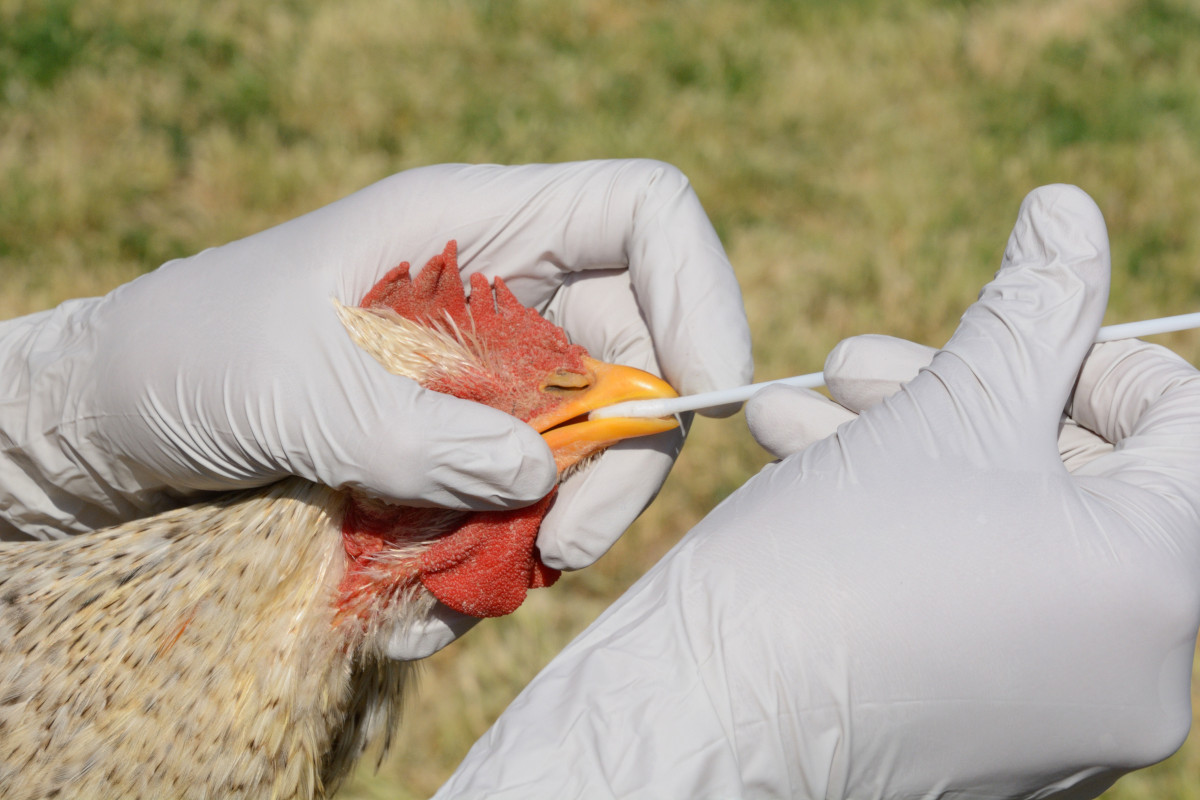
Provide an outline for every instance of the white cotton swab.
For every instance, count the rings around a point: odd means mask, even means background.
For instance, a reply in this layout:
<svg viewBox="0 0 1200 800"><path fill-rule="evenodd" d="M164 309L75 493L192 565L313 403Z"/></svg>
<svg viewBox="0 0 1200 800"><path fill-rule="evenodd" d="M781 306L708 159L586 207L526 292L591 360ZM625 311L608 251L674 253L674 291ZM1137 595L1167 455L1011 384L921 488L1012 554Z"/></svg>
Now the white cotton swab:
<svg viewBox="0 0 1200 800"><path fill-rule="evenodd" d="M1139 338L1152 335L1200 328L1200 312L1192 313L1133 322L1100 327L1095 342L1105 342L1131 338Z"/></svg>
<svg viewBox="0 0 1200 800"><path fill-rule="evenodd" d="M652 418L743 402L764 387L772 385L787 385L805 388L816 388L824 385L823 372L815 373L756 383L730 389L702 393L675 398L629 401L597 409L589 414L590 419L619 417ZM1100 328L1095 342L1104 342L1200 328L1200 312L1107 326Z"/></svg>

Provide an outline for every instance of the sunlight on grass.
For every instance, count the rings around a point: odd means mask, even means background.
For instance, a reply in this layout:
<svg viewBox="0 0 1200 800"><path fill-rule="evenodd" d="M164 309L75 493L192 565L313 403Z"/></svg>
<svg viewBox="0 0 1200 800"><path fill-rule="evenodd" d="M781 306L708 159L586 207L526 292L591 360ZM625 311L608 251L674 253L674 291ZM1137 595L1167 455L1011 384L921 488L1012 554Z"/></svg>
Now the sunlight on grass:
<svg viewBox="0 0 1200 800"><path fill-rule="evenodd" d="M845 335L880 331L938 346L997 266L1021 197L1042 182L1076 182L1092 194L1105 212L1115 251L1108 323L1200 310L1200 47L1200 8L1182 0L743 2L416 2L289 0L283 3L0 0L0 319L46 308L66 298L99 294L166 261L261 230L404 168L445 161L520 162L645 155L670 161L688 173L723 239L745 290L760 380L820 369L825 353ZM712 507L765 463L739 418L700 422L660 498L600 564L534 596L512 617L486 624L427 663L398 742L376 775L368 763L339 798L426 797L532 675ZM1173 760L1120 782L1108 797L1200 799L1200 744L1193 738ZM1200 363L1200 336L1179 334L1160 340Z"/></svg>

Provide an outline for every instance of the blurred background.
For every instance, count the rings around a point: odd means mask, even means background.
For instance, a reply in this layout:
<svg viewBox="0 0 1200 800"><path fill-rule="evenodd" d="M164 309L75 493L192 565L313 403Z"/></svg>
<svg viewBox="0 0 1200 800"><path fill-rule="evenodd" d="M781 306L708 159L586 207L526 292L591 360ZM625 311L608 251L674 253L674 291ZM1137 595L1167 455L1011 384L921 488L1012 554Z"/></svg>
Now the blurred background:
<svg viewBox="0 0 1200 800"><path fill-rule="evenodd" d="M249 234L320 206L398 170L439 162L525 162L639 156L668 160L686 171L721 235L744 288L760 380L821 369L825 352L847 335L880 331L939 346L996 268L1022 196L1040 183L1071 182L1089 191L1105 212L1113 245L1113 287L1107 323L1200 310L1200 5L1194 0L875 0L694 2L379 0L249 2L245 0L0 0L0 319L47 308L66 298L99 294L166 261ZM766 462L738 418L700 421L661 497L599 565L537 593L511 618L490 622L428 662L399 738L376 772L371 762L337 796L343 800L426 797L535 672L668 549L701 516ZM1200 734L1164 765L1123 779L1109 798L1200 798ZM1200 364L1200 333L1157 338Z"/></svg>

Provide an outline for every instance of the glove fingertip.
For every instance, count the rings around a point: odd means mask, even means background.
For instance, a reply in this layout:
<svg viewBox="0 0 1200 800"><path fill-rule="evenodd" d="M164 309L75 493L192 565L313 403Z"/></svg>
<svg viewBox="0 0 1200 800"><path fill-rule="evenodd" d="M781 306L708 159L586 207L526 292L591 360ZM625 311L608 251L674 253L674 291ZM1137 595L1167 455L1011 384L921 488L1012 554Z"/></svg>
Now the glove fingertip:
<svg viewBox="0 0 1200 800"><path fill-rule="evenodd" d="M474 627L481 620L453 610L437 602L428 617L415 621L409 625L393 630L385 649L387 656L393 660L408 661L423 659L439 651L462 636Z"/></svg>
<svg viewBox="0 0 1200 800"><path fill-rule="evenodd" d="M576 571L592 565L610 550L620 536L633 521L637 514L618 520L608 519L609 525L598 527L589 523L590 515L579 513L579 509L571 509L552 517L548 515L538 535L537 544L539 558L545 566L562 571Z"/></svg>
<svg viewBox="0 0 1200 800"><path fill-rule="evenodd" d="M860 412L882 401L916 376L922 368L928 366L937 350L896 337L874 334L849 337L836 345L827 357L824 369L826 385L834 399L843 406L856 412Z"/></svg>
<svg viewBox="0 0 1200 800"><path fill-rule="evenodd" d="M549 493L558 478L553 456L542 437L525 423L501 412L464 400L424 391L402 403L391 424L366 424L352 443L341 441L339 462L327 468L344 478L331 485L349 485L391 502L469 510L501 510L529 505ZM374 409L377 420L386 416L386 409Z"/></svg>
<svg viewBox="0 0 1200 800"><path fill-rule="evenodd" d="M834 432L838 426L854 418L853 413L812 390L777 385L768 387L752 396L746 405L746 421L751 434L762 447L778 458L785 458L803 450Z"/></svg>
<svg viewBox="0 0 1200 800"><path fill-rule="evenodd" d="M465 424L451 436L445 436L439 443L442 447L430 450L437 462L430 464L430 474L436 474L450 488L465 495L478 497L487 506L506 508L528 505L546 496L557 482L557 471L553 456L544 440L538 433L523 422L496 412L497 420L487 419L485 424L477 427ZM492 421L500 423L493 427Z"/></svg>

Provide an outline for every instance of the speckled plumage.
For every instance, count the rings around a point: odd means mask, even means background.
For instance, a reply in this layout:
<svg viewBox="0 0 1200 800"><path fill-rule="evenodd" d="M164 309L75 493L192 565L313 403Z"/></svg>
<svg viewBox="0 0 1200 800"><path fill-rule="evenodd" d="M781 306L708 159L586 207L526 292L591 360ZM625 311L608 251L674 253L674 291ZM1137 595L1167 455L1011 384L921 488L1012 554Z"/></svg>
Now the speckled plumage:
<svg viewBox="0 0 1200 800"><path fill-rule="evenodd" d="M49 543L0 543L0 794L11 800L42 798L304 798L326 796L371 740L385 738L396 721L410 664L388 660L356 624L335 625L332 598L344 567L338 510L344 501L329 489L293 479L262 493L190 507L84 536ZM415 613L397 605L394 616Z"/></svg>

